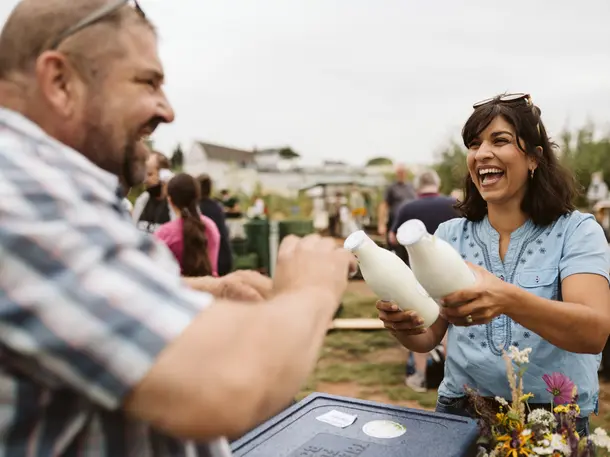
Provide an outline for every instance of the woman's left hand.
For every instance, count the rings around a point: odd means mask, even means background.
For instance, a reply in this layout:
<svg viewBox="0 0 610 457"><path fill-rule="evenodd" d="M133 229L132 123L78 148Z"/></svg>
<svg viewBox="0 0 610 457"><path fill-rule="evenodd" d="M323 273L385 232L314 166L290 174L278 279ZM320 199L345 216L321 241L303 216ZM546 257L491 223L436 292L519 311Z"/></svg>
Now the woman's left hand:
<svg viewBox="0 0 610 457"><path fill-rule="evenodd" d="M503 281L481 267L468 263L469 268L475 272L477 280L472 287L455 292L443 298L441 302L443 305L440 310L441 316L451 323L458 326L466 326L486 324L501 314L505 314L507 306L510 301L511 290L514 286Z"/></svg>

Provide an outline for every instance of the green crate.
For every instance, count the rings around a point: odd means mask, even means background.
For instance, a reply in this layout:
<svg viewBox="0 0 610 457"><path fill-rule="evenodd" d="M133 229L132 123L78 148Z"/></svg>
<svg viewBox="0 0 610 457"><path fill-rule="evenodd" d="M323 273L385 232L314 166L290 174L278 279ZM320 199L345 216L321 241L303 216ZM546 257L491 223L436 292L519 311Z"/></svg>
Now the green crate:
<svg viewBox="0 0 610 457"><path fill-rule="evenodd" d="M248 240L246 239L234 239L232 240L231 241L231 245L232 251L235 255L239 255L242 256L248 254Z"/></svg>
<svg viewBox="0 0 610 457"><path fill-rule="evenodd" d="M315 231L313 223L313 220L287 220L279 222L278 227L278 233L280 242L288 235L295 235L301 237L314 233Z"/></svg>
<svg viewBox="0 0 610 457"><path fill-rule="evenodd" d="M251 253L244 255L233 255L233 270L257 270L259 267L259 261L257 253Z"/></svg>
<svg viewBox="0 0 610 457"><path fill-rule="evenodd" d="M245 224L244 228L247 238L247 252L252 253L256 253L258 257L258 267L268 271L270 267L270 245L269 241L270 227L268 220L258 219L252 219Z"/></svg>

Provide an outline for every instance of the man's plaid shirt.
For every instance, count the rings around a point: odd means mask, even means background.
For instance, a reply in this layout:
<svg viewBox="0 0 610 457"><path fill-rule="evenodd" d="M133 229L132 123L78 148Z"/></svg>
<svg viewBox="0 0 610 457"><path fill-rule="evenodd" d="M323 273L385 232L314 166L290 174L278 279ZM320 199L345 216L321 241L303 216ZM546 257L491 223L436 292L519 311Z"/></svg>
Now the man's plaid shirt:
<svg viewBox="0 0 610 457"><path fill-rule="evenodd" d="M122 413L121 405L126 395L146 374L161 351L188 326L195 315L212 301L209 295L193 291L182 285L178 267L168 249L134 227L117 194L118 178L99 168L78 153L48 136L39 127L15 112L0 108L0 457L33 456L132 457L207 455L207 446L195 447L160 434Z"/></svg>

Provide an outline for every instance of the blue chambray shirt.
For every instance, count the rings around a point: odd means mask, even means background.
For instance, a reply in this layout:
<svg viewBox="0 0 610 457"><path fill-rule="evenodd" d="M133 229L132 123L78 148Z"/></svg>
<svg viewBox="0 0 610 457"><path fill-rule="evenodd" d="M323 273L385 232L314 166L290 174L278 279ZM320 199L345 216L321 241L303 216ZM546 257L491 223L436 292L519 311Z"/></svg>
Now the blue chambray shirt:
<svg viewBox="0 0 610 457"><path fill-rule="evenodd" d="M499 255L499 235L486 218L479 222L470 222L463 218L453 219L439 226L436 235L448 242L468 261L483 267L500 278L538 296L554 300L561 300L560 280L574 274L585 273L599 274L609 280L610 262L610 251L602 229L591 215L574 211L546 227L536 226L530 219L512 234L508 250L503 263ZM570 377L578 386L581 414L586 417L597 410L599 389L597 372L602 355L578 354L559 349L532 331L515 322L505 315L500 315L489 324L466 327L448 325L448 355L445 367L445 377L439 389L439 395L453 398L464 396L464 385L476 388L483 396L499 396L511 398L502 351L513 345L521 349L531 347L530 363L524 377L524 390L535 395L533 403L550 403L551 397L542 378L545 373L560 372Z"/></svg>

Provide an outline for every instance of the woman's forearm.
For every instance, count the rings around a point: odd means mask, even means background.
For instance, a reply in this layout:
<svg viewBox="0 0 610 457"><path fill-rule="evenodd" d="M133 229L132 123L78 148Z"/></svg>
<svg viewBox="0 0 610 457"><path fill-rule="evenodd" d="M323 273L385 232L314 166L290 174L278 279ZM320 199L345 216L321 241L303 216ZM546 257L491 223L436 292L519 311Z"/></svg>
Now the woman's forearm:
<svg viewBox="0 0 610 457"><path fill-rule="evenodd" d="M608 324L605 316L600 315L598 311L592 308L581 304L557 301L542 298L514 286L504 314L520 324L534 332L555 346L570 352L596 354L602 351L608 336Z"/></svg>
<svg viewBox="0 0 610 457"><path fill-rule="evenodd" d="M439 317L435 323L424 333L416 335L409 335L407 332L398 330L390 330L393 336L406 348L414 352L421 353L426 353L430 351L440 344L448 328L448 324L446 320L440 317Z"/></svg>

